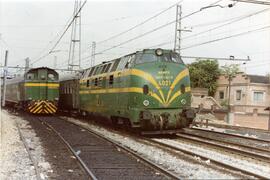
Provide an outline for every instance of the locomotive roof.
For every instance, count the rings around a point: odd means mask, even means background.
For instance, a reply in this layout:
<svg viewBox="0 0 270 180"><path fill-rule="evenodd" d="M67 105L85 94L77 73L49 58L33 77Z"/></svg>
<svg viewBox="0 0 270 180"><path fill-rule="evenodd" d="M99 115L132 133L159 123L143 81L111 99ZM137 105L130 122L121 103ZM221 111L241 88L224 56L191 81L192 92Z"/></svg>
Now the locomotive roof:
<svg viewBox="0 0 270 180"><path fill-rule="evenodd" d="M117 59L118 59L128 56L135 54L139 52L150 51L154 51L158 49L160 49L162 48L158 48L154 49L145 49L138 51L128 54L122 56L108 61L103 61L103 62L96 65L94 67L110 63L116 60ZM167 53L170 52L174 51L173 50L167 49L162 49L162 50ZM83 70L87 70L91 68L92 67L89 67L87 68Z"/></svg>
<svg viewBox="0 0 270 180"><path fill-rule="evenodd" d="M46 69L57 72L55 70L47 67L38 67L36 68L32 68L28 69L28 70L25 74L31 71L34 71L40 69Z"/></svg>

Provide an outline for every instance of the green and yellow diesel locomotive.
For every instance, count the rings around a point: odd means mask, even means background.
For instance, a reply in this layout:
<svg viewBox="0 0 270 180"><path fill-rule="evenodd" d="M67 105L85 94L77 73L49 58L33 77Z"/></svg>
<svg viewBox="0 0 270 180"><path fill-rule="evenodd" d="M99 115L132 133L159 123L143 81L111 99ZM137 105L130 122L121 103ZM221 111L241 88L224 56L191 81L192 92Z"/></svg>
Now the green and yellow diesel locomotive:
<svg viewBox="0 0 270 180"><path fill-rule="evenodd" d="M7 79L6 92L6 103L14 105L19 108L21 108L28 112L35 114L54 114L57 110L59 95L59 86L58 73L54 70L49 68L43 67L39 68L33 68L27 71L22 77L18 77L8 80Z"/></svg>
<svg viewBox="0 0 270 180"><path fill-rule="evenodd" d="M113 123L125 125L145 131L154 131L160 133L168 133L189 126L195 115L194 110L191 109L191 99L189 71L177 53L171 50L155 49L146 49L122 57L90 68L85 71L80 80L79 99L79 108L82 113L92 113L98 115L104 116L112 120Z"/></svg>

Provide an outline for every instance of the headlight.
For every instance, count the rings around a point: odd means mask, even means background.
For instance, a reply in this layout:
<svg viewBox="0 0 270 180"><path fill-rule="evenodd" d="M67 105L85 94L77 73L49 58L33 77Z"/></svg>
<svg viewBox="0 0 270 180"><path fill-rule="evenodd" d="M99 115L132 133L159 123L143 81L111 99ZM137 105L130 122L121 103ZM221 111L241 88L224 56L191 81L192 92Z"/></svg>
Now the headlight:
<svg viewBox="0 0 270 180"><path fill-rule="evenodd" d="M149 105L149 101L148 100L144 100L143 103L144 106L148 106Z"/></svg>
<svg viewBox="0 0 270 180"><path fill-rule="evenodd" d="M155 52L157 56L162 56L163 54L163 50L159 48L158 50L157 48Z"/></svg>
<svg viewBox="0 0 270 180"><path fill-rule="evenodd" d="M29 96L28 100L32 100L31 96L30 98Z"/></svg>
<svg viewBox="0 0 270 180"><path fill-rule="evenodd" d="M58 99L60 98L55 98L56 101L60 100Z"/></svg>

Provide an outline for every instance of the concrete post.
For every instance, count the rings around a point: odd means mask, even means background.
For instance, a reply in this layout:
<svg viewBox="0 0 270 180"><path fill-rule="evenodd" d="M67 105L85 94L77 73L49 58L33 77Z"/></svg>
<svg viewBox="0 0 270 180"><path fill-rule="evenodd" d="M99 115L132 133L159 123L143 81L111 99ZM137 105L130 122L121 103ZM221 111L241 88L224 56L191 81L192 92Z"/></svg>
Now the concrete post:
<svg viewBox="0 0 270 180"><path fill-rule="evenodd" d="M5 102L6 90L6 85L7 71L7 67L8 55L8 51L6 51L5 53L5 57L4 72L3 87L3 91L2 104L3 108L5 106Z"/></svg>

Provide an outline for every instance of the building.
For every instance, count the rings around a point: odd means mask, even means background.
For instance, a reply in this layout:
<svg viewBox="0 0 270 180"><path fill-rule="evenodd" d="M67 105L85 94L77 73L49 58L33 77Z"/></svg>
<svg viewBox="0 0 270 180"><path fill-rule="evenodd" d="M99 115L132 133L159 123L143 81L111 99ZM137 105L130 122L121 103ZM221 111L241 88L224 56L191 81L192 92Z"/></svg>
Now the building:
<svg viewBox="0 0 270 180"><path fill-rule="evenodd" d="M238 73L233 79L231 83L231 92L230 98L229 96L229 83L227 78L223 75L219 77L218 82L218 87L215 95L215 99L222 105L228 104L228 97L230 99L230 103L232 110L234 113L234 125L238 125L257 128L268 129L268 123L269 111L264 110L270 106L270 77L265 76L253 75L249 75L242 73Z"/></svg>

